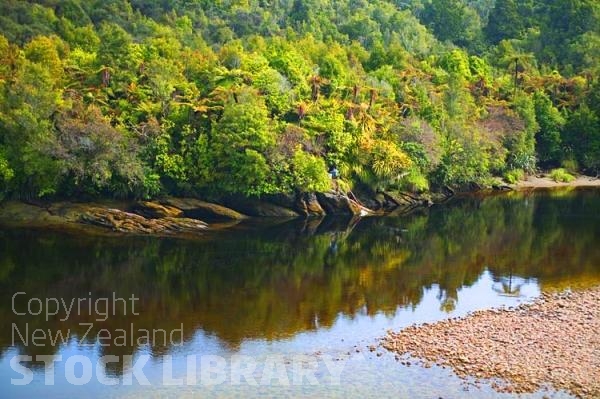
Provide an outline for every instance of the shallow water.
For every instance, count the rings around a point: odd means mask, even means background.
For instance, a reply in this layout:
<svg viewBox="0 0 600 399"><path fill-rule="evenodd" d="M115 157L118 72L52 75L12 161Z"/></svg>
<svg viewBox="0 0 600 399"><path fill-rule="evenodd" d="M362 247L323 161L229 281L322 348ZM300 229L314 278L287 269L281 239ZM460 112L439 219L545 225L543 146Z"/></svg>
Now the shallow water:
<svg viewBox="0 0 600 399"><path fill-rule="evenodd" d="M547 290L574 289L600 284L600 190L577 191L462 198L409 216L364 219L360 221L340 220L276 222L242 226L194 240L133 237L98 237L20 229L0 230L0 397L232 397L294 397L501 398L486 383L467 386L450 371L436 367L404 366L376 345L388 329L464 315L473 310L524 302ZM197 355L197 368L203 355L217 355L226 360L224 383L164 386L165 365L171 366L174 379L189 374L188 356ZM23 377L9 365L15 355L62 355L49 372L54 376L54 386L46 385L43 362L22 363L33 370L33 381L25 386L11 386L11 380ZM134 355L134 360L151 355L143 370L151 386L125 385L132 368L121 360L96 367L96 360L105 355ZM73 355L84 355L94 366L94 379L78 387L68 383L66 360ZM79 312L60 313L54 316L34 315L37 305L31 299L84 300ZM259 385L235 384L231 374L232 360L247 355L259 365L253 374ZM116 311L100 322L98 312L86 312L85 305L111 297L137 298L134 316L130 307L118 303ZM296 355L317 361L316 381L294 385ZM270 380L271 385L260 385L269 360L284 365L289 387L283 378ZM182 342L165 342L161 335L139 344L140 330L173 332L181 328ZM43 338L33 345L32 331L38 328L67 336L66 342L55 345ZM122 346L96 337L131 330ZM343 368L338 385L324 362L325 358ZM95 372L117 379L117 385L103 385ZM530 397L568 397L565 393L540 392ZM81 376L84 369L76 365L75 376Z"/></svg>

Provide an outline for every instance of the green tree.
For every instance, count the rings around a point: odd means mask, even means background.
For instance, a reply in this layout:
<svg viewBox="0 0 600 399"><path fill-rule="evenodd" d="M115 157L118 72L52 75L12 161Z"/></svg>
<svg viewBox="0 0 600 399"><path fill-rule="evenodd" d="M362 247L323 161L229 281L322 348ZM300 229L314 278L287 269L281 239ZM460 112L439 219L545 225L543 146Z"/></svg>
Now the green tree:
<svg viewBox="0 0 600 399"><path fill-rule="evenodd" d="M562 142L561 137L561 131L565 123L565 120L558 109L554 107L549 97L545 94L541 92L536 92L534 97L536 120L541 128L536 135L536 151L540 165L545 168L550 168L559 166L563 156L561 146Z"/></svg>
<svg viewBox="0 0 600 399"><path fill-rule="evenodd" d="M445 41L450 41L459 46L473 48L477 48L481 39L481 23L480 18L476 11L467 5L461 0L432 0L426 6L421 16L421 21L427 26L432 29L438 39Z"/></svg>
<svg viewBox="0 0 600 399"><path fill-rule="evenodd" d="M211 164L200 166L210 168L209 184L218 190L230 193L240 193L248 195L258 195L277 192L267 155L269 150L275 146L275 137L274 130L269 121L267 109L261 97L255 91L247 90L241 94L239 103L233 102L226 104L221 119L213 126L212 139L207 149L209 151Z"/></svg>
<svg viewBox="0 0 600 399"><path fill-rule="evenodd" d="M496 44L503 40L508 39L521 38L527 29L533 26L534 10L534 2L531 0L496 0L494 7L490 13L488 23L485 29L487 40L493 44Z"/></svg>
<svg viewBox="0 0 600 399"><path fill-rule="evenodd" d="M572 63L571 45L582 35L588 32L600 33L600 3L594 0L574 0L570 1L556 0L550 0L543 3L539 9L541 14L539 17L542 21L540 28L540 35L545 44L539 55L542 60L563 66Z"/></svg>
<svg viewBox="0 0 600 399"><path fill-rule="evenodd" d="M523 129L517 129L506 136L504 144L508 151L507 166L509 170L520 169L528 173L533 173L537 164L535 149L535 136L540 128L536 118L535 107L533 99L529 95L521 94L515 99L514 104L515 111L523 121Z"/></svg>
<svg viewBox="0 0 600 399"><path fill-rule="evenodd" d="M573 153L574 157L577 161L584 169L596 174L600 173L600 117L593 112L587 105L583 105L570 116L564 128L562 138L564 142Z"/></svg>
<svg viewBox="0 0 600 399"><path fill-rule="evenodd" d="M294 153L292 160L292 171L294 179L293 185L298 190L302 192L322 192L330 189L331 183L327 170L327 167L323 159L308 153L298 148Z"/></svg>
<svg viewBox="0 0 600 399"><path fill-rule="evenodd" d="M81 104L76 104L71 110L63 112L57 118L57 139L49 150L61 165L62 192L77 195L86 194L94 196L101 195L105 196L126 197L132 194L138 196L144 196L144 171L137 155L137 151L128 138L111 126L101 113L99 109L93 106L86 107Z"/></svg>
<svg viewBox="0 0 600 399"><path fill-rule="evenodd" d="M14 171L10 167L7 160L2 152L0 152L0 200L3 199L8 190L8 185L14 176Z"/></svg>
<svg viewBox="0 0 600 399"><path fill-rule="evenodd" d="M2 97L0 101L0 141L4 146L7 159L15 173L14 182L23 196L30 197L35 197L56 192L61 166L53 157L49 149L56 140L53 128L53 116L61 107L60 90L56 87L58 83L44 62L38 63L26 59L19 61L15 68L12 81L3 84Z"/></svg>

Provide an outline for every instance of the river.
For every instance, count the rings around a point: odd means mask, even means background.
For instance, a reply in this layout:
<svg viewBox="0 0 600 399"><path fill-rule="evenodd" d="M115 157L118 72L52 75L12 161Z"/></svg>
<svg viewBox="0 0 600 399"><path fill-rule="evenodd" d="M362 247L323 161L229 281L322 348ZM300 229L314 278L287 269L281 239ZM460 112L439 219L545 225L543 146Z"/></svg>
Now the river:
<svg viewBox="0 0 600 399"><path fill-rule="evenodd" d="M546 291L583 288L600 284L600 190L573 190L456 198L448 203L405 216L368 218L358 221L339 219L253 222L195 239L135 237L101 237L64 232L21 229L0 229L0 398L116 397L376 397L413 398L501 398L512 396L495 392L487 383L467 385L446 368L402 364L377 345L388 329L465 315L472 310L517 305ZM29 356L19 366L32 371L30 383L19 386L10 382L25 378L10 361L18 355ZM257 367L243 378L234 378L234 371L242 361ZM73 365L68 358L89 359L94 371L87 382L85 361ZM133 374L129 357L140 365L147 385ZM565 393L549 391L520 397L570 397ZM54 355L53 367L46 369L39 355ZM212 373L201 378L201 371L211 367ZM305 365L312 376L301 376ZM60 306L80 303L79 309ZM108 354L118 360L104 363ZM171 385L164 381L167 368ZM65 338L52 343L56 335Z"/></svg>

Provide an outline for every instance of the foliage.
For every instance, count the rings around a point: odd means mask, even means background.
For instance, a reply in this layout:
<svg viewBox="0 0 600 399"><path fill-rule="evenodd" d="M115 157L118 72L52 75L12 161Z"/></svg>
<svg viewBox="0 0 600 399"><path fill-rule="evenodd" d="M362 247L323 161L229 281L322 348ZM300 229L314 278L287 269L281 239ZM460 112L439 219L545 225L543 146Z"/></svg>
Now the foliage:
<svg viewBox="0 0 600 399"><path fill-rule="evenodd" d="M0 152L0 199L2 199L7 189L8 184L14 176L14 171L10 167L7 161Z"/></svg>
<svg viewBox="0 0 600 399"><path fill-rule="evenodd" d="M510 184L515 184L524 179L525 178L525 174L523 170L521 169L515 169L507 171L504 175L504 179Z"/></svg>
<svg viewBox="0 0 600 399"><path fill-rule="evenodd" d="M546 94L537 92L534 97L536 118L541 130L536 134L536 146L540 165L545 166L555 166L560 164L562 154L561 143L562 145L561 132L566 121L557 108L553 105L551 100Z"/></svg>
<svg viewBox="0 0 600 399"><path fill-rule="evenodd" d="M455 139L451 139L443 143L444 152L440 163L433 173L434 182L444 185L457 187L461 188L473 184L483 184L490 176L490 154L480 150L475 143L466 142L462 143Z"/></svg>
<svg viewBox="0 0 600 399"><path fill-rule="evenodd" d="M505 137L505 146L509 152L507 162L507 166L512 169L521 169L528 173L533 173L536 166L535 139L535 135L539 130L539 126L536 119L535 114L534 104L531 98L520 94L515 100L514 106L516 111L522 119L525 127L520 131L515 131L512 135Z"/></svg>
<svg viewBox="0 0 600 399"><path fill-rule="evenodd" d="M407 174L403 178L400 186L404 189L410 192L420 193L428 191L430 187L427 177L417 169L411 168Z"/></svg>
<svg viewBox="0 0 600 399"><path fill-rule="evenodd" d="M585 173L597 174L600 170L600 63L600 3L592 0L550 1L537 4L531 0L442 0L399 2L380 0L366 2L310 0L268 2L152 2L144 0L121 0L108 2L12 0L0 3L0 193L20 198L83 196L149 197L160 194L222 195L233 194L253 195L330 190L325 170L335 166L341 171L345 189L360 183L374 189L436 190L443 186L488 185L492 177L557 167L563 162L573 162Z"/></svg>
<svg viewBox="0 0 600 399"><path fill-rule="evenodd" d="M476 47L479 43L481 32L481 23L480 18L474 9L468 6L465 1L457 0L432 0L427 5L424 10L421 18L425 25L431 28L439 39L451 41L458 45Z"/></svg>
<svg viewBox="0 0 600 399"><path fill-rule="evenodd" d="M579 169L579 167L576 161L572 159L566 159L561 162L561 167L568 171L568 172L572 174L576 173Z"/></svg>
<svg viewBox="0 0 600 399"><path fill-rule="evenodd" d="M276 193L278 189L273 179L271 166L267 158L267 153L275 144L275 136L273 131L269 126L269 120L266 108L262 99L252 92L244 92L238 102L231 102L225 105L222 117L213 127L207 149L210 162L208 166L210 171L209 179L206 183L212 184L215 189L228 193L240 192L247 195L258 195L268 193Z"/></svg>
<svg viewBox="0 0 600 399"><path fill-rule="evenodd" d="M324 160L316 156L307 153L299 149L294 152L292 163L294 181L294 186L304 192L321 192L326 191L330 188L331 183Z"/></svg>
<svg viewBox="0 0 600 399"><path fill-rule="evenodd" d="M550 173L550 178L556 182L560 182L569 183L576 179L575 178L575 177L567 172L564 168L556 168L558 169L553 169Z"/></svg>
<svg viewBox="0 0 600 399"><path fill-rule="evenodd" d="M571 114L567 122L563 131L563 140L573 155L578 164L584 168L594 173L600 172L600 116L593 112L587 105L584 105Z"/></svg>

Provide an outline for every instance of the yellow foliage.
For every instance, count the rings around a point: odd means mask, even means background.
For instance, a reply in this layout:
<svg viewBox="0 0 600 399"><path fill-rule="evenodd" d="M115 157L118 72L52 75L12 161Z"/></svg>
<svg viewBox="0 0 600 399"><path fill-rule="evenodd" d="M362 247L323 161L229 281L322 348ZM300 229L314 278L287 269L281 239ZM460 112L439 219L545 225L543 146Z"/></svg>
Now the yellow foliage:
<svg viewBox="0 0 600 399"><path fill-rule="evenodd" d="M411 166L411 161L408 155L398 148L394 143L380 140L375 140L371 149L372 165L373 172L379 177L389 178L400 174Z"/></svg>

